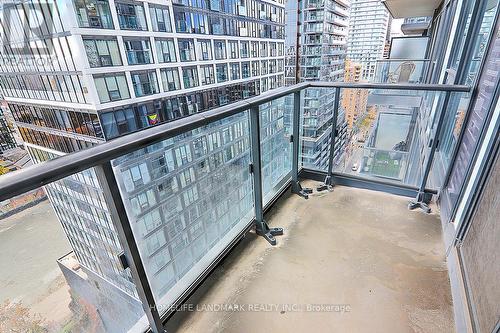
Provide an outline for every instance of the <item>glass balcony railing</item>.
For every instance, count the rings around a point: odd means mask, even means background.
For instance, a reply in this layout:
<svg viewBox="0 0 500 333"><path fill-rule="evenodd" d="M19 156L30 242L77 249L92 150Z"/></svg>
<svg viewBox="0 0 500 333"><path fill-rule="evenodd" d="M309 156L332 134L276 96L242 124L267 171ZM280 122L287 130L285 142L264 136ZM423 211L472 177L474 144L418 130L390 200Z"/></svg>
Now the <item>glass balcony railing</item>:
<svg viewBox="0 0 500 333"><path fill-rule="evenodd" d="M126 135L88 149L53 159L0 177L0 202L45 185L54 206L64 215L79 208L78 216L93 215L99 206L98 225L108 225L106 233L114 247L107 247L105 259L115 264L101 274L119 277L120 287L143 304L135 330L160 332L164 321L225 255L230 248L253 226L272 243L281 230L268 230L263 213L289 187L297 194L308 196L299 185L299 176L320 179L328 186L337 183L358 186L368 183L384 188L391 187L414 194L419 201L424 194L432 194L439 190L439 181L431 180L434 160L440 153L440 140L451 132L452 122L460 104L453 102L469 92L468 86L392 84L362 84L309 82L279 89L226 106Z"/></svg>
<svg viewBox="0 0 500 333"><path fill-rule="evenodd" d="M440 188L440 177L436 174L425 175L425 166L430 154L429 148L435 138L438 118L443 114L443 128L439 136L442 146L435 152L441 164L450 163L444 157L450 148L446 146L449 137L453 135L453 128L459 125L458 115L465 111L463 100L469 93L461 92L449 93L445 91L420 90L419 85L415 85L413 90L399 90L396 85L389 89L387 84L383 89L379 84L377 89L339 88L339 106L336 112L337 135L335 139L333 157L330 151L332 147L330 135L324 136L324 132L330 132L334 117L334 107L321 97L331 95L331 88L306 88L307 96L313 96L314 103L307 102L310 97L305 98L305 106L301 110L301 134L305 142L302 151L303 166L325 172L331 167L332 172L370 179L387 181L407 186L419 186L426 178L426 186L435 190ZM306 122L313 111L314 126ZM446 170L447 165L441 165L440 169ZM446 99L446 111L442 110ZM333 163L328 163L329 155ZM311 95L310 90L316 92Z"/></svg>
<svg viewBox="0 0 500 333"><path fill-rule="evenodd" d="M430 62L429 60L417 60L395 59L386 59L377 61L373 83L425 83L425 76L429 68Z"/></svg>

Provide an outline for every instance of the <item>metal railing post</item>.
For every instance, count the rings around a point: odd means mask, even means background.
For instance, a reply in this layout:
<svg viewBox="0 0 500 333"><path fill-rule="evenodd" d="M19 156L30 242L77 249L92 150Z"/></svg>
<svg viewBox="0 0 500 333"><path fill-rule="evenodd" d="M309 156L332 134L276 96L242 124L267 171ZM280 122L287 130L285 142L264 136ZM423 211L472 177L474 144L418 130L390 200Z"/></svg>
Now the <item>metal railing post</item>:
<svg viewBox="0 0 500 333"><path fill-rule="evenodd" d="M324 185L328 187L334 185L332 178L333 176L333 167L335 155L335 143L337 136L337 125L338 111L340 100L340 88L336 86L335 91L334 110L332 122L332 131L330 137L331 138L328 163L328 168L327 175L325 180Z"/></svg>
<svg viewBox="0 0 500 333"><path fill-rule="evenodd" d="M104 193L104 197L111 198L111 202L107 202L110 213L118 235L119 240L124 252L119 257L124 269L129 268L137 290L138 295L148 320L153 333L165 333L155 300L145 270L133 233L119 189L119 187L110 160L95 167L96 173L99 179Z"/></svg>
<svg viewBox="0 0 500 333"><path fill-rule="evenodd" d="M301 100L301 91L299 91L294 93L293 115L292 118L292 127L293 129L291 138L292 144L292 183L291 187L292 193L297 194L308 200L308 194L312 193L312 190L308 188L302 188L302 187L298 179L299 168L300 148L300 122Z"/></svg>
<svg viewBox="0 0 500 333"><path fill-rule="evenodd" d="M439 140L443 126L444 121L446 112L449 102L451 94L451 91L446 91L445 96L441 110L439 116L434 135L430 141L430 150L428 158L425 164L422 180L415 200L410 202L408 208L411 210L418 208L422 209L426 212L430 214L431 210L426 201L425 194L425 190L426 186L434 160L434 156L437 148L439 144Z"/></svg>
<svg viewBox="0 0 500 333"><path fill-rule="evenodd" d="M253 175L254 197L256 233L261 236L262 236L272 245L276 245L276 241L275 236L282 235L283 233L283 228L269 228L266 221L264 220L263 205L262 175L261 156L260 123L260 112L259 105L250 109L250 132L252 163L250 166L250 171Z"/></svg>

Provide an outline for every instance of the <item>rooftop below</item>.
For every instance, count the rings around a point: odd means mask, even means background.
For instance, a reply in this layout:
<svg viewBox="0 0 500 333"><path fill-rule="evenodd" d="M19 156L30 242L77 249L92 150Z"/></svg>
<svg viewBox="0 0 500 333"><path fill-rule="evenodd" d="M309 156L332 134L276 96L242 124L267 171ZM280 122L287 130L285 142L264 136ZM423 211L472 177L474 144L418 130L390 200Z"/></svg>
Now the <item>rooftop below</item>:
<svg viewBox="0 0 500 333"><path fill-rule="evenodd" d="M266 241L251 234L245 238L187 301L187 311L178 311L167 323L167 332L327 332L364 332L369 327L371 332L454 332L452 303L438 214L425 214L417 211L409 212L407 208L408 198L372 191L338 186L331 192L315 193L307 200L295 195L284 194L267 215L268 224L285 228L285 235L278 238L278 245L271 248ZM234 312L229 308L221 309L216 306L233 306Z"/></svg>

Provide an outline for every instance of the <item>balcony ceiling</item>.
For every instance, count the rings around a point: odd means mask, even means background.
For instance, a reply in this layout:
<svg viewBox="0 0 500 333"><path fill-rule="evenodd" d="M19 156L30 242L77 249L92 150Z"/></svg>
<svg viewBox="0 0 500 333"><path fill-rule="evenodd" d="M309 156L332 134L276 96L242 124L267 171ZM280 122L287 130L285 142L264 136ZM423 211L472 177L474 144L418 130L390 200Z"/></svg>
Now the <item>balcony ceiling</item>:
<svg viewBox="0 0 500 333"><path fill-rule="evenodd" d="M443 0L382 0L382 1L388 10L395 19L404 18L414 17L433 16L435 10L440 4Z"/></svg>
<svg viewBox="0 0 500 333"><path fill-rule="evenodd" d="M420 23L402 24L401 27L401 31L406 35L422 35L428 28L429 30L430 22L423 22L425 23Z"/></svg>

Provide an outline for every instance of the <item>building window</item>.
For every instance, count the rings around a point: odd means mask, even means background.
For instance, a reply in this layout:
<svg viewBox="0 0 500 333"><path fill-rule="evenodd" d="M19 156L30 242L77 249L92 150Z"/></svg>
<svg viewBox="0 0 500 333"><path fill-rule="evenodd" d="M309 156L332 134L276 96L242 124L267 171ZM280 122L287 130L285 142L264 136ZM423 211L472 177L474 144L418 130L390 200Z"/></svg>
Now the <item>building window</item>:
<svg viewBox="0 0 500 333"><path fill-rule="evenodd" d="M209 28L208 17L205 13L187 12L183 8L174 7L174 17L176 29L177 32L186 33L206 34L209 33ZM202 1L197 1L200 3Z"/></svg>
<svg viewBox="0 0 500 333"><path fill-rule="evenodd" d="M210 21L211 25L211 30L213 35L223 35L224 33L223 21L224 19L220 17L214 16L212 16Z"/></svg>
<svg viewBox="0 0 500 333"><path fill-rule="evenodd" d="M74 0L75 7L78 19L79 27L86 28L98 28L113 29L114 27L112 22L112 18L109 6L108 1L100 0Z"/></svg>
<svg viewBox="0 0 500 333"><path fill-rule="evenodd" d="M268 53L267 42L261 42L260 45L260 57L267 57L268 55Z"/></svg>
<svg viewBox="0 0 500 333"><path fill-rule="evenodd" d="M267 60L263 60L262 62L261 60L261 75L265 75L268 74L268 66L267 68L268 63Z"/></svg>
<svg viewBox="0 0 500 333"><path fill-rule="evenodd" d="M118 136L138 130L138 124L137 126L136 116L133 108L124 108L126 109L121 109L114 112L110 112L101 114L101 120L103 125L106 138L110 139Z"/></svg>
<svg viewBox="0 0 500 333"><path fill-rule="evenodd" d="M140 72L132 72L131 75L134 89L136 97L140 97L154 94L158 93L158 86L156 73L155 69L150 71Z"/></svg>
<svg viewBox="0 0 500 333"><path fill-rule="evenodd" d="M284 69L284 60L282 59L278 59L277 66L277 70L278 72L282 72Z"/></svg>
<svg viewBox="0 0 500 333"><path fill-rule="evenodd" d="M267 91L268 89L268 82L267 78L263 78L262 80L261 78L261 92L263 93Z"/></svg>
<svg viewBox="0 0 500 333"><path fill-rule="evenodd" d="M240 72L239 63L232 63L231 65L230 63L231 75L231 80L236 80L240 78Z"/></svg>
<svg viewBox="0 0 500 333"><path fill-rule="evenodd" d="M161 76L163 87L165 91L172 91L181 89L179 76L177 68L167 68L161 70Z"/></svg>
<svg viewBox="0 0 500 333"><path fill-rule="evenodd" d="M278 56L283 56L284 54L284 45L285 44L281 43L276 44L278 45Z"/></svg>
<svg viewBox="0 0 500 333"><path fill-rule="evenodd" d="M197 67L186 67L182 69L183 75L184 88L189 88L196 87L199 85L198 78Z"/></svg>
<svg viewBox="0 0 500 333"><path fill-rule="evenodd" d="M276 42L275 44L274 42L269 44L270 46L270 56L272 57L276 57L277 55L277 51Z"/></svg>
<svg viewBox="0 0 500 333"><path fill-rule="evenodd" d="M95 84L99 97L101 103L104 103L126 99L130 97L126 79L124 74L117 75L112 75L99 77L95 77Z"/></svg>
<svg viewBox="0 0 500 333"><path fill-rule="evenodd" d="M240 43L240 50L241 58L248 58L249 56L249 42L243 41L241 42Z"/></svg>
<svg viewBox="0 0 500 333"><path fill-rule="evenodd" d="M218 64L216 65L216 69L217 79L218 83L224 82L228 80L228 71L227 64Z"/></svg>
<svg viewBox="0 0 500 333"><path fill-rule="evenodd" d="M122 65L118 44L116 40L103 40L85 39L84 44L87 55L89 61L90 67L94 68L97 67L120 66Z"/></svg>
<svg viewBox="0 0 500 333"><path fill-rule="evenodd" d="M214 69L212 65L208 65L204 66L201 66L200 69L201 85L205 85L214 84L215 82L215 80Z"/></svg>
<svg viewBox="0 0 500 333"><path fill-rule="evenodd" d="M152 59L151 54L149 39L135 39L133 40L124 40L125 46L126 47L127 57L129 65L146 64L154 63Z"/></svg>
<svg viewBox="0 0 500 333"><path fill-rule="evenodd" d="M274 58L273 60L269 60L269 74L272 74L276 73L276 61Z"/></svg>
<svg viewBox="0 0 500 333"><path fill-rule="evenodd" d="M226 46L225 41L218 40L214 40L214 45L215 59L218 60L226 59Z"/></svg>
<svg viewBox="0 0 500 333"><path fill-rule="evenodd" d="M238 57L238 42L236 41L229 41L230 58L233 59L237 59Z"/></svg>
<svg viewBox="0 0 500 333"><path fill-rule="evenodd" d="M195 61L195 50L194 43L192 39L179 39L178 42L179 49L180 55L180 60L183 61Z"/></svg>
<svg viewBox="0 0 500 333"><path fill-rule="evenodd" d="M160 63L177 62L176 58L175 47L173 39L166 39L164 40L156 40L156 45L158 60Z"/></svg>
<svg viewBox="0 0 500 333"><path fill-rule="evenodd" d="M166 32L172 32L170 18L169 9L165 7L150 6L150 12L152 27L153 31Z"/></svg>
<svg viewBox="0 0 500 333"><path fill-rule="evenodd" d="M212 0L208 1L210 2L210 9L214 11L221 11L221 0Z"/></svg>
<svg viewBox="0 0 500 333"><path fill-rule="evenodd" d="M251 76L250 73L250 63L248 62L243 62L242 65L242 77L243 79L248 78Z"/></svg>
<svg viewBox="0 0 500 333"><path fill-rule="evenodd" d="M255 58L259 56L259 51L258 53L259 47L259 42L251 42L251 55L254 59Z"/></svg>
<svg viewBox="0 0 500 333"><path fill-rule="evenodd" d="M198 40L198 46L199 56L199 60L212 60L212 50L211 41L209 40Z"/></svg>
<svg viewBox="0 0 500 333"><path fill-rule="evenodd" d="M253 61L252 64L252 76L259 76L260 74L260 70L259 61Z"/></svg>
<svg viewBox="0 0 500 333"><path fill-rule="evenodd" d="M116 5L119 23L121 29L128 30L148 30L147 27L144 10L142 5L135 4L131 4L119 3L117 1Z"/></svg>

